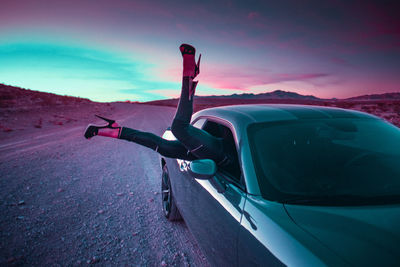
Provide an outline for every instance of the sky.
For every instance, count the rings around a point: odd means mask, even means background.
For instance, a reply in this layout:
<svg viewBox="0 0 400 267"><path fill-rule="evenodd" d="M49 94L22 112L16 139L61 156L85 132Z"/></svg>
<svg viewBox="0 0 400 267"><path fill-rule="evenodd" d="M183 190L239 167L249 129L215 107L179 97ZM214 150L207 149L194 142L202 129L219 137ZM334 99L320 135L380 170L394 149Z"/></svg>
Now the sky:
<svg viewBox="0 0 400 267"><path fill-rule="evenodd" d="M113 0L0 0L0 83L57 94L84 97L96 101L148 101L179 96L182 73L182 59L178 48L181 43L191 43L202 56L198 87L195 93L199 95L213 95L249 93L260 93L282 90L325 98L344 98L361 95L389 92L400 92L400 30L399 1L375 1L307 0L253 1L249 0L195 1L161 0L157 1Z"/></svg>

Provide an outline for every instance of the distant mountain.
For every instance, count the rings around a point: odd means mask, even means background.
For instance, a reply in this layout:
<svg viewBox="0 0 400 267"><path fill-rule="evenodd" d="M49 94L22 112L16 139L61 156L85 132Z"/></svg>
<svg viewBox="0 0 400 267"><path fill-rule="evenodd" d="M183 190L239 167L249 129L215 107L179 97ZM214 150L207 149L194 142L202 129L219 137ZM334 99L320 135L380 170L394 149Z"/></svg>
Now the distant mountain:
<svg viewBox="0 0 400 267"><path fill-rule="evenodd" d="M400 100L400 92L396 92L379 94L364 95L345 99L338 99L334 98L330 99L324 99L309 95L303 95L293 92L279 90L276 91L257 94L250 93L226 95L198 96L194 97L197 99L196 104L206 104L211 101L216 102L237 104L250 103L296 103L296 102L300 103L310 101L316 104L320 102L343 101L368 101L391 100ZM0 108L33 107L38 107L58 105L73 105L79 103L94 103L88 99L68 96L64 96L55 94L42 92L6 85L0 83ZM167 99L163 100L159 100L146 102L143 103L176 106L178 99Z"/></svg>
<svg viewBox="0 0 400 267"><path fill-rule="evenodd" d="M345 99L346 100L400 100L400 92L393 92L391 93L375 94L358 96Z"/></svg>
<svg viewBox="0 0 400 267"><path fill-rule="evenodd" d="M280 90L276 90L276 91L265 93L255 94L251 93L237 94L218 96L205 96L202 98L227 98L246 99L278 99L286 99L317 100L324 100L311 95L302 95L297 93L284 91ZM203 97L198 97L201 98Z"/></svg>

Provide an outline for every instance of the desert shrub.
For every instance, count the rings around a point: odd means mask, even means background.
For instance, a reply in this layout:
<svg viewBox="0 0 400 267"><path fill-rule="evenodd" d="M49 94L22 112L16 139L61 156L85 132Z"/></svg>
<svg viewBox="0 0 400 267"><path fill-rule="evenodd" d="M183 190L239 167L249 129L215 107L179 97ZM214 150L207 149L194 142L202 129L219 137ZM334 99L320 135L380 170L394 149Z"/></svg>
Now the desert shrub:
<svg viewBox="0 0 400 267"><path fill-rule="evenodd" d="M393 111L399 115L400 115L400 102L396 102L398 103L394 103L392 109L393 107Z"/></svg>
<svg viewBox="0 0 400 267"><path fill-rule="evenodd" d="M39 119L34 125L35 128L42 128L42 118L39 118Z"/></svg>

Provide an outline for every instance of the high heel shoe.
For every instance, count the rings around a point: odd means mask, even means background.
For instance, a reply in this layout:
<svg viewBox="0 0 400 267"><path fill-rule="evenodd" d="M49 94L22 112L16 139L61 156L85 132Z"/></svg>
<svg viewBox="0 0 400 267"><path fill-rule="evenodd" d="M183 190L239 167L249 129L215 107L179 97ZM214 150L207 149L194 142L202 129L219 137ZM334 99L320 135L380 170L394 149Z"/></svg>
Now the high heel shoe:
<svg viewBox="0 0 400 267"><path fill-rule="evenodd" d="M200 54L196 65L195 68L195 74L193 78L195 78L200 72L200 66L201 54Z"/></svg>
<svg viewBox="0 0 400 267"><path fill-rule="evenodd" d="M98 115L94 115L97 117L104 120L104 121L108 122L108 124L104 126L100 126L89 124L86 129L84 133L84 138L89 139L94 136L98 135L116 138L119 138L121 130L121 128L115 121L115 120L108 119Z"/></svg>
<svg viewBox="0 0 400 267"><path fill-rule="evenodd" d="M184 61L183 64L183 77L188 76L192 78L193 80L200 72L200 67L201 53L199 56L197 63L195 61L195 57L196 49L192 46L188 44L182 44L179 48L181 52ZM185 55L189 55L187 56L185 58Z"/></svg>

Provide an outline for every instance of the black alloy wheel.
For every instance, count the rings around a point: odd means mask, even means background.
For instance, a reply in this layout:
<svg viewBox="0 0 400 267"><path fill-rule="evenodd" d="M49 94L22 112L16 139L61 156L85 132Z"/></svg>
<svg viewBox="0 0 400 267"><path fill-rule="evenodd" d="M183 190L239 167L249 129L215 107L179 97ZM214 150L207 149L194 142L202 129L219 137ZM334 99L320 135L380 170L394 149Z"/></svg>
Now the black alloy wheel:
<svg viewBox="0 0 400 267"><path fill-rule="evenodd" d="M162 174L161 187L162 205L163 211L166 218L170 221L175 221L182 220L182 218L176 205L173 196L169 177L168 170L166 165L163 166Z"/></svg>

